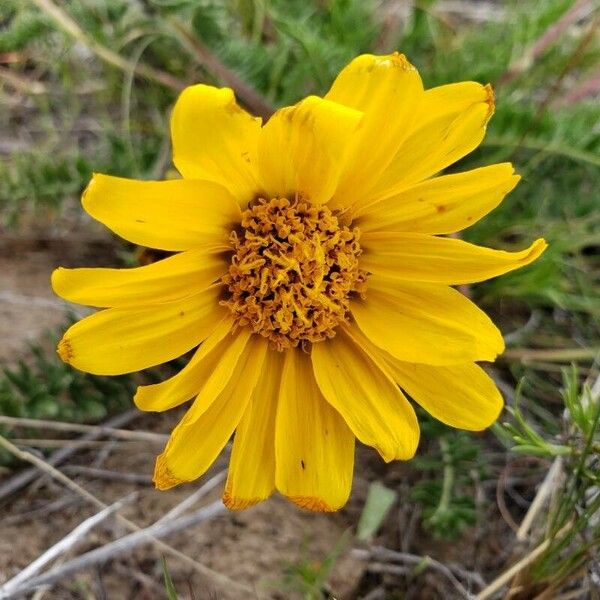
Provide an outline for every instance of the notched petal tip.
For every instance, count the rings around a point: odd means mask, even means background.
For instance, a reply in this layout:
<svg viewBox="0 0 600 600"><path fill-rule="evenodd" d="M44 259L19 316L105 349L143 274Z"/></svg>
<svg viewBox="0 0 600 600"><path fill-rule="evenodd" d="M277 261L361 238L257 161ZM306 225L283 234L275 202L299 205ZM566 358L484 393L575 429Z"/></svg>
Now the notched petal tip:
<svg viewBox="0 0 600 600"><path fill-rule="evenodd" d="M343 504L337 507L331 506L322 499L317 497L295 496L288 496L289 500L301 508L315 512L335 512L342 508Z"/></svg>
<svg viewBox="0 0 600 600"><path fill-rule="evenodd" d="M57 348L57 352L59 356L64 363L70 364L72 360L73 356L73 351L71 343L69 339L65 337L63 337L58 344Z"/></svg>
<svg viewBox="0 0 600 600"><path fill-rule="evenodd" d="M166 457L162 453L156 461L153 479L156 489L163 491L174 487L185 482L173 476L173 475L169 470L166 463Z"/></svg>
<svg viewBox="0 0 600 600"><path fill-rule="evenodd" d="M250 508L263 501L263 498L255 498L249 499L239 498L232 496L228 490L225 490L222 497L222 501L226 508L233 511L239 511L244 510Z"/></svg>
<svg viewBox="0 0 600 600"><path fill-rule="evenodd" d="M495 111L495 97L492 85L488 83L488 84L483 87L486 93L486 102L488 106L488 111L486 115L485 122L487 123L493 115Z"/></svg>

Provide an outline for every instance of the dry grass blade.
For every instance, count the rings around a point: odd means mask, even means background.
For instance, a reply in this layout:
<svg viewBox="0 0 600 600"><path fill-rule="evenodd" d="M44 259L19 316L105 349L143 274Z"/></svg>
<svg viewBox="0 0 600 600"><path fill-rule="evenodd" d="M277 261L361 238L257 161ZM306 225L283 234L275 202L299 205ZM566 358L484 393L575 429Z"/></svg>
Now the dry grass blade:
<svg viewBox="0 0 600 600"><path fill-rule="evenodd" d="M511 567L499 576L484 589L476 595L475 600L486 600L494 596L495 593L501 589L513 579L513 577L519 573L543 554L554 540L560 538L568 532L571 527L571 523L559 530L554 538L548 538Z"/></svg>
<svg viewBox="0 0 600 600"><path fill-rule="evenodd" d="M77 23L64 11L53 3L52 0L30 0L42 11L53 19L61 29L87 47L102 60L128 73L132 73L156 82L176 91L181 91L186 84L168 73L160 71L146 65L132 63L97 42L81 29Z"/></svg>

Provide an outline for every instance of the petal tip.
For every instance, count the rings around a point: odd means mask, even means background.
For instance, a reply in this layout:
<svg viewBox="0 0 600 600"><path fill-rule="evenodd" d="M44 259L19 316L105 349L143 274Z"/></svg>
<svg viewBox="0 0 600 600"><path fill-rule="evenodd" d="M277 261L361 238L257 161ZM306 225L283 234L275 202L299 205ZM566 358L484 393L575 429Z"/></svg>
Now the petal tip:
<svg viewBox="0 0 600 600"><path fill-rule="evenodd" d="M485 101L488 105L488 109L485 120L487 123L495 112L495 97L492 85L488 83L484 88L486 96Z"/></svg>
<svg viewBox="0 0 600 600"><path fill-rule="evenodd" d="M153 478L155 488L162 491L167 490L185 482L173 476L173 475L168 468L166 462L166 458L163 453L157 458Z"/></svg>
<svg viewBox="0 0 600 600"><path fill-rule="evenodd" d="M263 501L265 498L244 498L236 497L231 494L229 490L225 490L225 491L222 497L222 501L226 508L233 511L239 511L244 510L250 508Z"/></svg>
<svg viewBox="0 0 600 600"><path fill-rule="evenodd" d="M322 499L317 497L299 496L288 496L289 500L301 508L314 512L335 512L341 508L346 503L344 502L338 506L332 506L328 504Z"/></svg>
<svg viewBox="0 0 600 600"><path fill-rule="evenodd" d="M56 295L62 296L61 295L58 288L60 287L59 282L59 278L68 270L63 267L58 267L52 272L51 277L51 286Z"/></svg>
<svg viewBox="0 0 600 600"><path fill-rule="evenodd" d="M57 352L59 356L64 363L71 364L73 356L73 351L71 343L69 339L65 337L63 337L58 344L57 348Z"/></svg>

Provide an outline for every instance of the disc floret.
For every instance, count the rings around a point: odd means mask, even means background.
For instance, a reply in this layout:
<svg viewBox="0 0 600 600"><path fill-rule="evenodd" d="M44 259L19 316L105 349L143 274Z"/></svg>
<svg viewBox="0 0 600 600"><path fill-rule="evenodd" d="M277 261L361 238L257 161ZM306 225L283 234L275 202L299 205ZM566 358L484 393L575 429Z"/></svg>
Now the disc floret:
<svg viewBox="0 0 600 600"><path fill-rule="evenodd" d="M349 319L349 304L352 294L363 294L366 287L366 273L359 268L360 245L358 229L341 225L336 214L324 205L317 205L301 200L257 198L242 215L241 230L231 232L230 241L234 251L228 273L221 279L228 289L228 298L222 301L232 312L238 326L250 326L254 332L270 340L275 348L281 350L320 341L334 336L337 325Z"/></svg>

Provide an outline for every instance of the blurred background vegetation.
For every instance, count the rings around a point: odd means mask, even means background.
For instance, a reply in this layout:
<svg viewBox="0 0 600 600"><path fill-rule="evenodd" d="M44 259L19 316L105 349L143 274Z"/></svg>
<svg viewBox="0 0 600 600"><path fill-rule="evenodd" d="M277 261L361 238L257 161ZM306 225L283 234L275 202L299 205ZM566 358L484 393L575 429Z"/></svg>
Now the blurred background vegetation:
<svg viewBox="0 0 600 600"><path fill-rule="evenodd" d="M419 70L427 87L468 79L494 85L497 109L482 146L451 169L456 172L494 162L512 161L523 179L497 210L464 234L466 239L501 248L521 248L540 235L550 244L542 259L526 269L467 290L501 324L509 348L492 372L507 399L506 425L496 425L495 436L479 437L447 429L421 413L424 434L419 456L404 473L408 491L387 483L361 499L362 522L372 524L357 531L359 539L370 540L379 528L389 527L389 507L400 501L416 513L421 527L431 540L457 540L481 524L482 507L495 505L512 452L545 460L542 471L559 458L562 472L569 475L531 543L542 543L575 519L574 536L551 544L518 584L525 586L514 598L554 598L565 585L581 590L581 598L592 597L593 575L590 565L600 543L598 520L598 432L600 325L600 8L595 0L471 0L1 0L0 9L0 232L9 241L23 236L59 240L86 232L93 241L101 234L79 210L79 197L94 171L145 179L173 177L168 130L169 113L180 89L198 81L235 87L240 103L260 115L310 94L323 94L341 68L357 54L402 51ZM112 382L74 372L58 362L49 346L42 343L5 368L0 381L0 415L95 422L127 406L133 384L128 378ZM330 561L315 567L303 559L291 566L282 585L306 597L322 597ZM140 260L137 250L111 239L110 243L125 266ZM504 520L520 518L538 489L530 477L522 487L523 506ZM382 573L364 581L364 596L382 585ZM394 587L405 575L388 573ZM0 453L0 463L15 463Z"/></svg>

